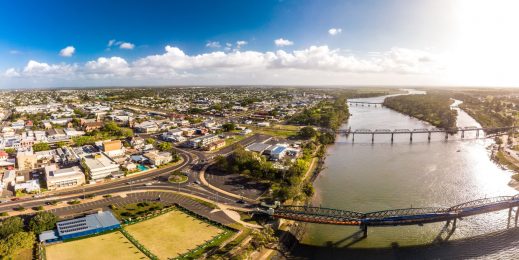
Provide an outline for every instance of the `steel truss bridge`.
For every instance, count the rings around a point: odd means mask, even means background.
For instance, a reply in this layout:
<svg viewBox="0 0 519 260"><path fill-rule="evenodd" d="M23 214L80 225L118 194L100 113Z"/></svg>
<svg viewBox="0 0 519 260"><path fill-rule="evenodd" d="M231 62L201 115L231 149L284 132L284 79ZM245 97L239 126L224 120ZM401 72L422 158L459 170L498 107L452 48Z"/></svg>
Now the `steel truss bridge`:
<svg viewBox="0 0 519 260"><path fill-rule="evenodd" d="M414 133L415 134L427 134L429 142L431 139L431 133L444 133L446 141L450 135L461 131L461 138L465 138L465 132L476 132L476 137L479 138L480 130L482 133L495 134L500 134L512 132L515 132L517 128L516 126L504 127L486 128L473 126L468 127L464 127L448 129L434 128L426 129L428 128L420 129L373 129L355 129L357 130L345 129L336 131L336 133L341 134L352 135L352 141L356 140L355 139L355 135L371 135L373 143L376 135L391 135L391 143L394 139L394 135L403 134L408 134L412 143Z"/></svg>
<svg viewBox="0 0 519 260"><path fill-rule="evenodd" d="M266 213L275 218L279 218L304 222L323 224L344 225L349 225L360 226L367 237L367 226L389 226L412 225L422 225L428 223L447 221L447 226L452 220L454 229L457 220L470 216L508 209L508 228L510 225L513 213L515 210L515 227L518 223L519 213L519 194L514 196L503 196L474 200L447 208L440 207L420 208L411 208L395 209L363 213L359 212L327 208L307 206L278 206L261 212Z"/></svg>

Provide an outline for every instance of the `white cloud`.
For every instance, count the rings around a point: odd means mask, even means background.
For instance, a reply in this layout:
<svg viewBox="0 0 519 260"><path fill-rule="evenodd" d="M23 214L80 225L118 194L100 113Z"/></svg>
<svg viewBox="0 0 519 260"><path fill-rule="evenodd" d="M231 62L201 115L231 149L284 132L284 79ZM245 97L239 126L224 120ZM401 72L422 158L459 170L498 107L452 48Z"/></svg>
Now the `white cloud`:
<svg viewBox="0 0 519 260"><path fill-rule="evenodd" d="M127 42L123 42L119 45L120 49L123 49L130 50L134 49L135 45L132 43Z"/></svg>
<svg viewBox="0 0 519 260"><path fill-rule="evenodd" d="M208 41L205 46L209 48L220 48L221 46L219 42L217 41Z"/></svg>
<svg viewBox="0 0 519 260"><path fill-rule="evenodd" d="M102 77L119 76L129 74L130 70L128 63L122 58L118 57L104 58L106 57L101 57L94 61L89 61L85 64L84 68L84 72L87 74L93 75L96 77Z"/></svg>
<svg viewBox="0 0 519 260"><path fill-rule="evenodd" d="M125 85L146 84L196 83L203 84L253 84L257 83L274 84L308 84L312 82L325 84L336 83L367 73L374 75L420 75L434 73L442 68L438 58L434 55L425 51L400 48L393 48L387 51L375 52L365 56L360 56L337 49L331 49L327 46L311 46L307 48L291 51L278 50L274 52L244 51L236 49L232 52L216 51L192 55L187 54L178 47L167 45L161 54L151 55L129 62L120 57L103 57L80 64L49 64L32 60L22 69L10 69L0 75L13 80L23 80L38 77L38 82L82 82L86 85L121 84ZM48 81L39 81L44 78Z"/></svg>
<svg viewBox="0 0 519 260"><path fill-rule="evenodd" d="M9 53L13 55L20 54L21 52L17 50L10 50Z"/></svg>
<svg viewBox="0 0 519 260"><path fill-rule="evenodd" d="M342 33L342 29L340 28L330 28L328 31L329 34L333 36L337 35L341 33Z"/></svg>
<svg viewBox="0 0 519 260"><path fill-rule="evenodd" d="M110 39L107 45L107 47L112 47L116 42L116 40L114 39L111 40Z"/></svg>
<svg viewBox="0 0 519 260"><path fill-rule="evenodd" d="M63 57L71 57L75 52L75 47L71 46L68 46L66 47L60 51L59 55Z"/></svg>
<svg viewBox="0 0 519 260"><path fill-rule="evenodd" d="M274 40L275 45L279 47L290 46L294 44L294 42L292 41L281 38Z"/></svg>
<svg viewBox="0 0 519 260"><path fill-rule="evenodd" d="M43 63L32 60L30 60L27 64L22 71L21 76L34 77L48 77L46 76L55 77L59 77L69 75L74 75L78 68L77 64L64 64L66 63L58 64L53 64Z"/></svg>
<svg viewBox="0 0 519 260"><path fill-rule="evenodd" d="M243 40L240 40L236 42L236 45L238 49L242 47L243 46L248 44L248 42Z"/></svg>
<svg viewBox="0 0 519 260"><path fill-rule="evenodd" d="M10 68L6 70L3 75L6 77L10 78L14 77L18 77L20 76L19 72L17 72L15 68Z"/></svg>

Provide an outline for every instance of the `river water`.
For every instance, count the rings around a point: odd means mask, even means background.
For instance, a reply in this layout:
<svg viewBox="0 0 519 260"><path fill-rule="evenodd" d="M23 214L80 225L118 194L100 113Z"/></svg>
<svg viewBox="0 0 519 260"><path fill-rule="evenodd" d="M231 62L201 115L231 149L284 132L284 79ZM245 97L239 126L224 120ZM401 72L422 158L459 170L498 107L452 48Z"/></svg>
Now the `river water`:
<svg viewBox="0 0 519 260"><path fill-rule="evenodd" d="M444 133L433 134L431 142L427 142L427 134L415 134L411 144L408 134L395 135L394 144L390 143L390 135L376 135L374 144L371 143L371 135L356 135L353 143L351 137L339 136L335 145L329 147L324 169L314 183L316 191L313 204L333 208L362 212L413 207L447 207L480 198L503 195L515 195L517 191L508 186L511 174L497 166L489 158L489 147L494 142L489 139L479 138L473 133L466 133L462 141L460 134L452 136L446 142ZM369 227L367 239L358 239L354 234L360 229L356 227L313 224L307 224L305 235L302 241L303 247L317 249L312 253L320 257L336 252L335 256L343 256L347 253L362 252L361 257L376 252L373 256L395 255L395 248L406 248L417 255L436 257L507 257L519 255L518 242L517 229L506 229L508 210L466 218L458 222L456 231L446 240L446 234L441 232L444 223L425 224L424 226ZM408 129L433 128L429 124L383 107L369 107L352 105L349 110L352 115L347 123L341 128L362 129ZM472 117L457 108L452 108L458 110L457 126L480 126ZM381 102L385 97L358 99L360 101ZM487 251L476 250L488 245ZM436 243L441 236L445 242ZM455 246L461 243L461 247Z"/></svg>

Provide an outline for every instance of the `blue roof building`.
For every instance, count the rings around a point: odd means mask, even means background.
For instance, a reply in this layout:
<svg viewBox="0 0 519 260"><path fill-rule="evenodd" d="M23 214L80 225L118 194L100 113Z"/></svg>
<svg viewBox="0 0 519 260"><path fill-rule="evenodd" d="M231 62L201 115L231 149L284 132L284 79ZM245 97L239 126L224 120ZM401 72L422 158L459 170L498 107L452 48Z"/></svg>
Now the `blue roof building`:
<svg viewBox="0 0 519 260"><path fill-rule="evenodd" d="M44 231L39 237L40 241L51 242L61 240L63 240L85 236L120 228L120 223L110 211L99 211L98 213L85 216L85 217L69 220L58 222L56 225L58 230Z"/></svg>

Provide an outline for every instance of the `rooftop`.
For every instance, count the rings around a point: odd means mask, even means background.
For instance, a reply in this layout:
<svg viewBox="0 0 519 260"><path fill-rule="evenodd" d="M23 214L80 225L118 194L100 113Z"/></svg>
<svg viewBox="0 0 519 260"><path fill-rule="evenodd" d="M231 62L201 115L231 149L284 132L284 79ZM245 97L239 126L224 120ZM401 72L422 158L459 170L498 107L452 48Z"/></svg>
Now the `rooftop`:
<svg viewBox="0 0 519 260"><path fill-rule="evenodd" d="M99 211L98 213L85 216L85 217L69 220L59 222L56 224L58 231L59 236L61 236L89 230L108 227L121 224L114 216L111 211Z"/></svg>

